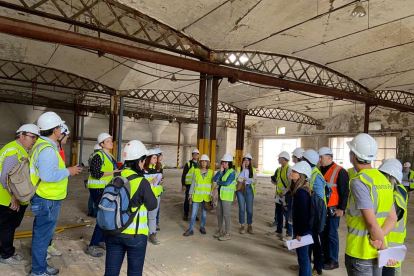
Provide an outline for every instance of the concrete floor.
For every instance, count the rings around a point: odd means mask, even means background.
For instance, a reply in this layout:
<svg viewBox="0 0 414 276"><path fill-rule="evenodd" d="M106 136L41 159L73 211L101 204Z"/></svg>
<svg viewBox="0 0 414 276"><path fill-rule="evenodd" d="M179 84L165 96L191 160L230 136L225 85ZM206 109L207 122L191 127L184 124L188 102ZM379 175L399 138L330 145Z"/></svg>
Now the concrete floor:
<svg viewBox="0 0 414 276"><path fill-rule="evenodd" d="M161 229L157 236L161 243L159 246L148 244L144 275L279 275L298 275L288 267L297 264L296 253L283 249L283 243L276 238L267 236L267 232L276 230L268 226L274 215L274 205L273 201L274 187L270 182L267 177L261 178L254 204L254 235L239 235L238 230L238 209L237 200L233 201L232 210L231 241L220 242L212 237L217 227L216 214L208 214L206 226L207 235L202 235L198 232L199 222L194 227L195 235L191 237L181 236L190 224L182 220L183 209L182 204L184 195L181 191L181 186L180 182L181 170L165 170L165 186L166 190L162 196L160 225ZM70 275L104 275L105 257L93 258L83 252L86 248L93 232L93 227L83 227L68 229L55 235L55 246L64 252L62 257L53 257L49 263L53 266L61 269L61 276ZM86 215L89 192L84 188L83 179L86 179L86 172L82 175L70 179L68 197L63 201L58 226L65 226L79 223L82 219L91 220ZM340 229L340 268L332 272L324 270L324 275L331 276L347 275L343 264L346 235L346 222L342 219ZM405 242L409 250L403 266L404 275L414 273L414 266L413 237L408 237ZM29 272L30 266L23 268L0 264L0 276L19 275L25 275ZM25 257L30 259L30 250L31 238L15 240L15 246ZM17 231L31 231L33 218L27 215L23 221L21 226ZM412 204L409 204L408 233L412 233L413 223ZM121 275L126 275L126 261L125 259Z"/></svg>

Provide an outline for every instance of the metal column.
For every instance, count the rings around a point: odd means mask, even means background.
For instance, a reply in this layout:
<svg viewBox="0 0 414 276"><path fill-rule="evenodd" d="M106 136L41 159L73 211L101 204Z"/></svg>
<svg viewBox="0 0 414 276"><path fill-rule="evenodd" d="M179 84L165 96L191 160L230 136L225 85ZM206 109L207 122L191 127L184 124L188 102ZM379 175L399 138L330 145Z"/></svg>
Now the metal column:
<svg viewBox="0 0 414 276"><path fill-rule="evenodd" d="M78 160L78 154L79 142L78 144L79 138L79 134L78 136L79 130L79 115L75 110L74 115L74 124L72 136L71 159L71 165L74 166L75 166Z"/></svg>
<svg viewBox="0 0 414 276"><path fill-rule="evenodd" d="M120 97L120 101L119 116L119 124L118 137L117 154L117 158L118 162L121 162L122 158L122 145L123 119L124 102L124 98L122 97Z"/></svg>
<svg viewBox="0 0 414 276"><path fill-rule="evenodd" d="M211 162L211 168L214 172L215 168L216 144L217 134L216 136L217 120L218 96L218 92L219 84L220 77L215 76L213 79L212 84L212 88L211 109L211 114L210 135L210 154L209 154Z"/></svg>
<svg viewBox="0 0 414 276"><path fill-rule="evenodd" d="M183 123L179 122L178 121L179 126L178 135L178 139L177 154L177 170L179 167L180 154L180 150L181 134L181 124Z"/></svg>
<svg viewBox="0 0 414 276"><path fill-rule="evenodd" d="M364 133L368 133L369 131L369 121L370 109L370 105L366 104L365 105L365 109L364 126Z"/></svg>
<svg viewBox="0 0 414 276"><path fill-rule="evenodd" d="M197 141L197 147L201 153L199 154L203 154L204 141L204 124L205 108L206 100L205 102L206 94L206 75L201 73L200 75L199 94L199 99L198 116L198 120Z"/></svg>
<svg viewBox="0 0 414 276"><path fill-rule="evenodd" d="M236 168L240 166L242 161L244 144L244 137L245 119L246 115L244 111L240 110L238 110L237 117L237 121L236 142L236 149L235 164L234 164Z"/></svg>
<svg viewBox="0 0 414 276"><path fill-rule="evenodd" d="M110 110L109 123L109 133L112 137L113 139L113 143L112 156L116 156L117 139L117 135L118 115L119 106L118 104L120 96L119 97L119 93L117 90L116 94L111 96Z"/></svg>
<svg viewBox="0 0 414 276"><path fill-rule="evenodd" d="M210 110L211 104L212 84L212 76L207 76L207 80L206 99L205 118L204 131L204 143L203 150L202 154L206 154L209 155L210 153L209 149L210 143L210 126L211 120L210 116L211 108Z"/></svg>
<svg viewBox="0 0 414 276"><path fill-rule="evenodd" d="M81 133L80 142L79 153L79 157L78 164L81 164L82 163L83 147L84 130L84 116L81 116Z"/></svg>

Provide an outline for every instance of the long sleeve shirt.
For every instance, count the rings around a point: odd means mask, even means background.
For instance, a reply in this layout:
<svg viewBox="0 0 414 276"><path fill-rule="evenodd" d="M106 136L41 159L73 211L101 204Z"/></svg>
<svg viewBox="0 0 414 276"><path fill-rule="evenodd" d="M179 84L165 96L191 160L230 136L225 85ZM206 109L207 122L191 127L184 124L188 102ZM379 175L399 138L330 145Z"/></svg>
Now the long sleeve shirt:
<svg viewBox="0 0 414 276"><path fill-rule="evenodd" d="M8 189L6 181L7 172L8 174L19 162L17 154L14 155L5 157L2 164L2 169L0 177L0 182L2 185L3 189ZM16 141L16 142L24 148L24 147L20 142ZM28 152L27 149L26 152Z"/></svg>
<svg viewBox="0 0 414 276"><path fill-rule="evenodd" d="M255 171L253 174L253 178L249 178L249 171L247 167L243 172L237 173L237 181L241 183L246 176L247 179L245 183L247 184L245 185L249 185L253 184L256 185L257 183L257 175Z"/></svg>
<svg viewBox="0 0 414 276"><path fill-rule="evenodd" d="M218 185L223 186L228 186L235 180L236 174L234 171L232 172L226 180L227 181L221 181L222 178L226 172L227 171L222 172L220 171L213 177L213 181L217 183Z"/></svg>
<svg viewBox="0 0 414 276"><path fill-rule="evenodd" d="M339 198L338 209L345 210L346 210L347 203L349 194L349 176L347 172L343 167L339 172L338 174L337 183L337 189ZM331 165L323 167L323 166L320 167L321 173L324 175L334 163L331 164Z"/></svg>
<svg viewBox="0 0 414 276"><path fill-rule="evenodd" d="M102 153L94 155L90 163L90 167L89 169L92 177L96 179L99 179L103 177L104 173L104 172L101 171L103 163L101 156L106 153ZM112 160L113 165L114 164L116 164L116 161L113 159L112 158L112 156L109 156ZM116 169L118 168L114 168L114 170Z"/></svg>
<svg viewBox="0 0 414 276"><path fill-rule="evenodd" d="M299 188L293 198L293 208L292 212L293 212L292 218L293 222L293 231L295 235L303 236L307 233L311 231L309 224L311 204L310 197L309 193L305 189Z"/></svg>
<svg viewBox="0 0 414 276"><path fill-rule="evenodd" d="M183 169L183 171L181 179L182 186L183 186L187 185L185 184L185 180L186 176L189 171L191 167L195 167L197 166L197 162L195 162L192 160L189 161L190 163L190 167L188 166L188 162L185 165Z"/></svg>
<svg viewBox="0 0 414 276"><path fill-rule="evenodd" d="M144 204L147 210L150 211L156 209L158 202L157 204L157 199L154 194L152 190L149 182L145 178L143 179L142 179L137 191L133 196L131 200L131 201L135 206L139 206L143 204Z"/></svg>
<svg viewBox="0 0 414 276"><path fill-rule="evenodd" d="M69 170L65 168L66 169L59 169L59 161L57 153L56 155L56 149L58 152L58 148L55 142L50 139L46 137L41 137L41 139L45 140L51 143L55 150L49 147L44 148L39 154L37 159L36 166L39 170L40 178L43 182L58 182L64 179L69 177Z"/></svg>
<svg viewBox="0 0 414 276"><path fill-rule="evenodd" d="M325 180L322 176L318 174L316 177L312 187L313 191L317 194L323 199L324 197L324 193L325 185L327 185ZM314 168L316 167L312 167L312 171Z"/></svg>

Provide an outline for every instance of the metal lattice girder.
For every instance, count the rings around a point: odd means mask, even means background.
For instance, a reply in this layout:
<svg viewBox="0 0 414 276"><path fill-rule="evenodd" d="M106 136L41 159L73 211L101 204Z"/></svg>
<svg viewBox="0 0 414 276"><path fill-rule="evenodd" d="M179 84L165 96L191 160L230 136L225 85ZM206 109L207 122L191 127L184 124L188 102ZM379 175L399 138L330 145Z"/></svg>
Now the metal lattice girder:
<svg viewBox="0 0 414 276"><path fill-rule="evenodd" d="M321 123L317 120L313 118L303 114L293 111L286 110L280 109L274 109L260 108L258 109L250 109L247 111L247 115L261 117L271 119L283 120L286 121L299 123L313 125L320 125Z"/></svg>
<svg viewBox="0 0 414 276"><path fill-rule="evenodd" d="M141 13L134 9L113 0L73 0L69 1L43 0L39 1L27 0L1 0L0 5L7 8L32 14L51 19L71 25L103 33L112 36L171 51L199 58L208 59L211 51L206 47L180 32L160 22Z"/></svg>
<svg viewBox="0 0 414 276"><path fill-rule="evenodd" d="M236 128L237 130L237 122L235 121L230 120L226 119L223 119L219 120L219 122L217 126L222 127L232 128ZM245 129L247 130L251 130L251 126L247 126L246 124Z"/></svg>
<svg viewBox="0 0 414 276"><path fill-rule="evenodd" d="M375 98L379 99L386 100L405 105L410 106L414 106L414 94L408 92L396 90L376 90L375 92L374 90Z"/></svg>
<svg viewBox="0 0 414 276"><path fill-rule="evenodd" d="M292 80L304 82L336 89L360 94L364 93L368 90L357 82L342 74L333 70L318 64L298 58L272 53L267 53L248 51L218 51L214 53L214 60L219 62L225 65L240 68L247 70L273 75L280 78L292 79Z"/></svg>
<svg viewBox="0 0 414 276"><path fill-rule="evenodd" d="M91 92L95 92L108 94L112 93L113 89L91 80L69 73L63 71L36 65L7 60L0 60L0 79L3 79L15 81L32 83L64 88L73 89L77 91Z"/></svg>

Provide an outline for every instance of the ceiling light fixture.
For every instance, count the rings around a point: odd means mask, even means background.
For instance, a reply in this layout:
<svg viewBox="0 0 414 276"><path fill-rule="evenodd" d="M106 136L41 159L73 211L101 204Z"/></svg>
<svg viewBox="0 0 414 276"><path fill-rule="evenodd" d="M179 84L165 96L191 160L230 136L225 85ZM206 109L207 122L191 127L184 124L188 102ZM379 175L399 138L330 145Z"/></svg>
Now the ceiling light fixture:
<svg viewBox="0 0 414 276"><path fill-rule="evenodd" d="M361 1L359 1L356 5L353 11L352 12L352 16L356 18L361 17L367 16L366 15L367 13L365 9L362 5Z"/></svg>

